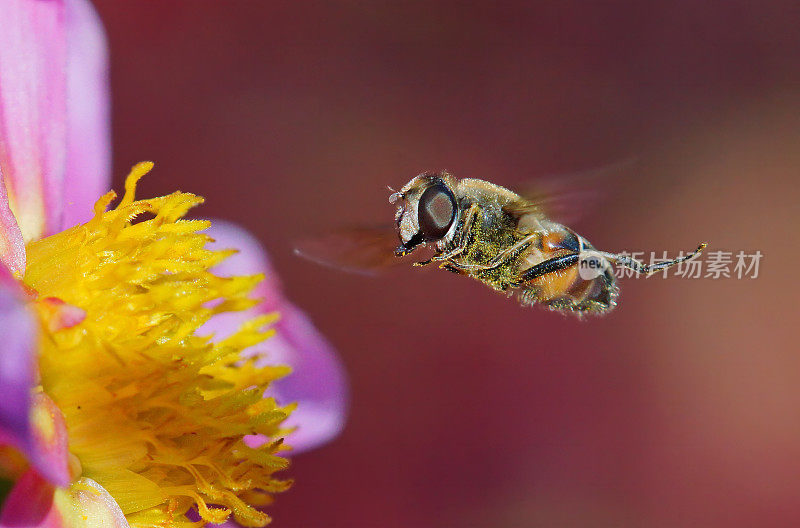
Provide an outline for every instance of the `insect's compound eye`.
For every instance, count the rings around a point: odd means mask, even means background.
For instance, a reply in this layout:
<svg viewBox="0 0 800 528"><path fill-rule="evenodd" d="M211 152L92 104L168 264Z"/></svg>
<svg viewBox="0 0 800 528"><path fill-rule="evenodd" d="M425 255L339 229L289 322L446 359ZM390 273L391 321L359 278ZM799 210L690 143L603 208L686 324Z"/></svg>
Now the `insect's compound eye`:
<svg viewBox="0 0 800 528"><path fill-rule="evenodd" d="M420 198L418 208L418 216L420 231L424 239L430 241L442 238L448 231L455 217L455 197L443 182L438 182L425 189Z"/></svg>

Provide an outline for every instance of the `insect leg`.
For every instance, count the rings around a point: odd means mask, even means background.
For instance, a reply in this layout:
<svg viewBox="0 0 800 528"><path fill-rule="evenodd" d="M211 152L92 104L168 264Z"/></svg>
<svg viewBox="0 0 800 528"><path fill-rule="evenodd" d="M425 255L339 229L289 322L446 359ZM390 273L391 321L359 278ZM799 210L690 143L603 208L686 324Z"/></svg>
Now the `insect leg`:
<svg viewBox="0 0 800 528"><path fill-rule="evenodd" d="M661 262L650 265L644 263L626 255L618 255L602 252L601 255L621 265L638 273L642 273L649 275L661 270L668 268L691 259L699 255L705 248L708 245L704 243L698 246L696 250L686 255L669 261Z"/></svg>
<svg viewBox="0 0 800 528"><path fill-rule="evenodd" d="M502 251L495 256L489 264L462 264L458 267L467 271L483 271L496 268L502 264L508 257L528 245L540 235L537 234L533 234L526 237L510 247Z"/></svg>
<svg viewBox="0 0 800 528"><path fill-rule="evenodd" d="M519 276L515 284L512 284L511 287L517 287L525 283L547 274L568 268L578 263L580 256L578 253L571 253L563 256L553 258L542 262L527 269Z"/></svg>
<svg viewBox="0 0 800 528"><path fill-rule="evenodd" d="M466 248L471 238L471 230L474 223L475 219L479 213L480 208L478 204L473 203L468 210L466 218L463 226L461 232L457 246L449 252L434 256L432 260L440 261L447 260L462 253Z"/></svg>
<svg viewBox="0 0 800 528"><path fill-rule="evenodd" d="M440 268L454 273L463 275L468 273L455 265L447 263L440 264Z"/></svg>

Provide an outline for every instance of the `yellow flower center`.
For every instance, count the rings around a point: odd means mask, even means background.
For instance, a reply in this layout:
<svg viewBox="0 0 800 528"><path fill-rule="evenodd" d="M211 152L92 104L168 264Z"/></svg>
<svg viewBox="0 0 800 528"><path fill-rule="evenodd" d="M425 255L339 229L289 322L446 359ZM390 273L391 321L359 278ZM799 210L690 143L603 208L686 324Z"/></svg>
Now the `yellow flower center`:
<svg viewBox="0 0 800 528"><path fill-rule="evenodd" d="M220 278L208 270L232 253L205 249L209 237L198 232L210 226L208 221L182 219L189 209L203 202L200 197L180 192L147 200L134 200L135 184L153 165L141 162L127 178L125 195L115 209L105 211L115 195L112 191L97 202L93 220L29 245L24 283L36 291L43 332L39 364L42 387L63 412L67 424L70 452L77 458L82 475L97 481L115 498L131 525L140 527L192 525L184 514L194 506L204 522L222 523L231 515L243 526L265 526L271 519L255 508L269 503L272 493L285 490L291 483L273 476L289 464L277 454L287 431L280 425L292 410L262 396L270 382L288 373L288 367L258 367L239 355L244 349L267 338L272 331L265 328L276 316L255 318L230 337L214 344L208 336L197 335L198 328L216 313L250 308L256 302L247 296L262 276ZM85 311L85 317L78 325L59 324L60 312L50 306L53 297ZM242 437L261 433L272 440L257 449L247 446Z"/></svg>

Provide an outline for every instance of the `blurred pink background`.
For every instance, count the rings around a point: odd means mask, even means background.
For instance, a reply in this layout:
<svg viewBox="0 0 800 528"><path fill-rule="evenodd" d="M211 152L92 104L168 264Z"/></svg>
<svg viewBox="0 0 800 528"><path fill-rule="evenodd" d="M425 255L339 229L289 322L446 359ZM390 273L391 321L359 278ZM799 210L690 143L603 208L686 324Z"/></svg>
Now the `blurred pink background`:
<svg viewBox="0 0 800 528"><path fill-rule="evenodd" d="M401 527L780 527L800 525L800 349L797 344L800 246L796 232L800 215L800 9L797 2L499 2L223 2L207 0L144 2L97 1L111 45L116 186L134 162L152 158L157 170L142 183L142 196L183 189L208 197L201 215L231 219L251 229L268 246L290 297L305 309L340 352L351 380L351 412L344 435L326 447L295 459L289 474L298 481L270 510L276 526L304 528ZM758 279L623 279L620 307L609 317L581 322L537 309L523 309L471 281L443 272L405 268L374 280L340 273L294 258L292 240L330 227L392 219L385 185L400 186L420 171L447 168L459 177L476 177L511 186L541 176L598 167L631 157L638 161L621 173L608 197L575 227L599 248L678 252L707 240L713 249L764 253Z"/></svg>

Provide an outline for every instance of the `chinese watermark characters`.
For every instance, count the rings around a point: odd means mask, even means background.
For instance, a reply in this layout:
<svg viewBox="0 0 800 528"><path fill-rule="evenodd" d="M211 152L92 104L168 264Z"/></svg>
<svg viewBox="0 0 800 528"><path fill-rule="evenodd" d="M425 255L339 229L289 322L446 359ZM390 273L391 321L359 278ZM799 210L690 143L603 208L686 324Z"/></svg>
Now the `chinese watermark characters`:
<svg viewBox="0 0 800 528"><path fill-rule="evenodd" d="M612 266L616 278L628 278L641 276L666 278L669 276L693 279L756 279L759 275L759 268L763 255L759 250L748 252L741 250L737 252L717 250L708 252L695 258L680 262L673 266L648 274L641 273L629 267L616 265L614 262L606 263L605 267ZM645 252L620 252L618 256L627 257L652 266L656 264L673 260L664 251L658 256L655 252L651 252L648 259ZM599 267L598 263L593 261L599 257L591 256L594 258L585 258L587 265L591 265L591 270ZM676 255L678 259L686 255L683 251Z"/></svg>

